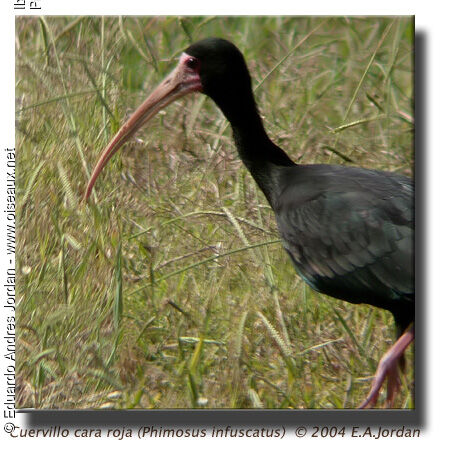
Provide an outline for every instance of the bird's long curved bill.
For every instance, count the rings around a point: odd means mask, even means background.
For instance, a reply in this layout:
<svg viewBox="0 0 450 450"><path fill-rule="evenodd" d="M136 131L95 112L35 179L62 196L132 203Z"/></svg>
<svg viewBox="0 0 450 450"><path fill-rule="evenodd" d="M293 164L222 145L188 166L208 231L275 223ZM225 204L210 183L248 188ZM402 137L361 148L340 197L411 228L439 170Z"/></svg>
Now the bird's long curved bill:
<svg viewBox="0 0 450 450"><path fill-rule="evenodd" d="M191 92L203 90L198 73L187 67L185 61L188 55L183 54L177 67L173 70L138 108L116 134L101 154L93 171L89 181L83 199L88 200L94 185L100 173L112 156L120 149L122 145L134 135L146 122L154 116L162 109L177 99Z"/></svg>

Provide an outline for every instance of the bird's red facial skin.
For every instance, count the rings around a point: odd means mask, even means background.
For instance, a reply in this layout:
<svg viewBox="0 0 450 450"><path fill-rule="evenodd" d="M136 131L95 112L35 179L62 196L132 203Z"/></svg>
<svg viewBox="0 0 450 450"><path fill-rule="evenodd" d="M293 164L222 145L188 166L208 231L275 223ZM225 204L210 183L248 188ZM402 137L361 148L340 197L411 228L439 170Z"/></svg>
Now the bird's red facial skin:
<svg viewBox="0 0 450 450"><path fill-rule="evenodd" d="M185 94L192 92L201 92L203 88L202 85L199 72L200 68L200 61L196 58L184 53L180 56L179 62L176 69L172 73L179 71L182 79L180 83L180 89L184 89L186 90ZM166 79L170 78L170 74Z"/></svg>
<svg viewBox="0 0 450 450"><path fill-rule="evenodd" d="M187 54L183 53L176 68L169 74L139 107L121 128L103 151L98 160L87 186L84 197L86 201L90 195L96 180L101 171L109 160L120 148L129 139L151 118L155 115L162 109L177 99L191 92L200 92L203 90L199 72L200 65L197 59Z"/></svg>
<svg viewBox="0 0 450 450"><path fill-rule="evenodd" d="M181 54L179 63L180 65L184 65L186 67L186 71L189 71L198 75L199 75L200 67L200 61L199 59L185 53Z"/></svg>

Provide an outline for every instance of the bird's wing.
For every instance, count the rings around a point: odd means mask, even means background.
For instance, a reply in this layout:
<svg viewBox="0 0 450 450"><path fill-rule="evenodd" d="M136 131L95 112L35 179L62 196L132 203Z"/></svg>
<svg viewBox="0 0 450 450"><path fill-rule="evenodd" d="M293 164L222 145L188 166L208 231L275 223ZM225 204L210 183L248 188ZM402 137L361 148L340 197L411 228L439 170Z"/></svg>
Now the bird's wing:
<svg viewBox="0 0 450 450"><path fill-rule="evenodd" d="M407 178L390 176L372 171L368 179L348 178L321 187L320 175L310 183L304 182L292 185L281 195L276 211L278 227L285 246L301 276L313 287L321 292L356 303L363 302L390 309L386 303L399 298L412 300L414 291L413 262L414 258L413 203L413 189Z"/></svg>

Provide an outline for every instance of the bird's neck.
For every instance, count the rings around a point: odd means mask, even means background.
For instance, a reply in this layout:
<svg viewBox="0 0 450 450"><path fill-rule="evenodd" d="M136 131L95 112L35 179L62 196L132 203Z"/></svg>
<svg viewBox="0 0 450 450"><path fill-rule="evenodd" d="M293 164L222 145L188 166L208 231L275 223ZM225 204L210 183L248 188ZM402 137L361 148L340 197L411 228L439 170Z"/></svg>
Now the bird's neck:
<svg viewBox="0 0 450 450"><path fill-rule="evenodd" d="M295 164L288 156L285 152L271 141L265 130L255 102L252 95L247 101L242 101L238 103L239 107L234 109L226 109L221 108L225 115L229 120L232 127L234 140L240 157L245 165L268 200L271 205L277 193L277 175L279 167L293 166Z"/></svg>

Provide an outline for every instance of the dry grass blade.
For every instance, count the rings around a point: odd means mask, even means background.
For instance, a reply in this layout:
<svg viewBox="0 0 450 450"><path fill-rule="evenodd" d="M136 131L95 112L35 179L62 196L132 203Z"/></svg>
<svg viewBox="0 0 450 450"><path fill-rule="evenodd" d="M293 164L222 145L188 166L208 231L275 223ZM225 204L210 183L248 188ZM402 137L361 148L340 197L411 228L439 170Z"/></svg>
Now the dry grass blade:
<svg viewBox="0 0 450 450"><path fill-rule="evenodd" d="M236 360L239 361L242 351L242 343L244 335L244 329L248 314L248 311L246 311L242 314L241 319L240 319L235 342L236 342L235 355Z"/></svg>
<svg viewBox="0 0 450 450"><path fill-rule="evenodd" d="M257 393L254 389L250 388L248 391L248 396L249 396L252 407L253 408L259 409L264 408L264 405L261 400Z"/></svg>
<svg viewBox="0 0 450 450"><path fill-rule="evenodd" d="M222 208L225 213L227 217L232 224L236 230L245 247L249 249L256 264L258 264L261 259L261 255L257 253L256 249L259 247L252 247L238 222L234 216L229 210L228 208L224 207Z"/></svg>
<svg viewBox="0 0 450 450"><path fill-rule="evenodd" d="M71 186L70 183L68 175L64 167L60 161L58 161L58 170L61 181L65 193L69 204L69 207L73 209L77 208L77 202Z"/></svg>
<svg viewBox="0 0 450 450"><path fill-rule="evenodd" d="M291 377L295 377L296 373L295 363L292 358L292 352L287 343L283 339L266 317L260 312L258 312L258 316L261 318L263 323L274 341L277 345L280 351L284 361L288 369L288 371Z"/></svg>
<svg viewBox="0 0 450 450"><path fill-rule="evenodd" d="M119 242L116 255L115 274L115 285L114 306L113 310L114 314L114 322L116 330L118 330L120 326L122 320L123 314L123 294L122 285L123 281L122 272L122 244L123 243Z"/></svg>
<svg viewBox="0 0 450 450"><path fill-rule="evenodd" d="M41 161L36 167L29 178L24 194L23 194L21 203L22 207L27 203L29 197L34 185L39 172L44 164L44 161Z"/></svg>
<svg viewBox="0 0 450 450"><path fill-rule="evenodd" d="M380 114L375 116L363 119L358 120L345 124L342 125L333 129L332 130L333 133L338 133L349 128L375 121L380 120L386 118L386 114Z"/></svg>

